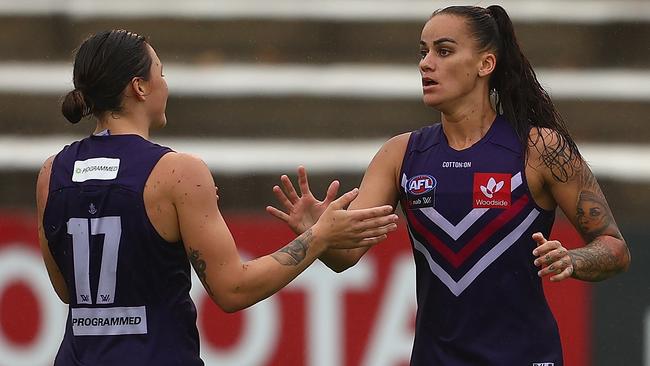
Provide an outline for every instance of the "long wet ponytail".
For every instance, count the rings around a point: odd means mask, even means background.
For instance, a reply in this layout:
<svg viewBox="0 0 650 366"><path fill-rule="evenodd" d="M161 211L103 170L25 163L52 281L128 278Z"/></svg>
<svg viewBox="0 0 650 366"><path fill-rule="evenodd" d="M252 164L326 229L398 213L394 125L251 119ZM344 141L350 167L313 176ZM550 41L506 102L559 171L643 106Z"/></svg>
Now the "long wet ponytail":
<svg viewBox="0 0 650 366"><path fill-rule="evenodd" d="M583 162L574 140L569 133L564 120L555 107L548 94L540 84L530 63L521 50L515 34L513 25L505 9L497 5L493 5L486 8L470 6L454 6L435 11L432 17L438 14L449 14L464 17L467 21L480 50L493 50L497 58L497 65L490 78L489 85L490 90L495 92L497 113L503 114L516 131L526 154L529 146L540 146L537 140L533 141L530 136L534 135L541 140L540 154L544 163L558 181L566 181L573 175L576 162ZM540 131L536 134L530 134L531 128L547 128L555 131L557 138L549 138Z"/></svg>

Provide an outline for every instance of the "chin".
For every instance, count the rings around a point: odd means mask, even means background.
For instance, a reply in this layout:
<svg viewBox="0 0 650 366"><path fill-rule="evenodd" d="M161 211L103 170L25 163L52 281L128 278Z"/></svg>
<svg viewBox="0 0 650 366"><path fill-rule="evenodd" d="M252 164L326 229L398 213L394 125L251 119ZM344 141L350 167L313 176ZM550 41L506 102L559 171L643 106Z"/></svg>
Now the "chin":
<svg viewBox="0 0 650 366"><path fill-rule="evenodd" d="M422 99L423 102L425 106L431 107L435 109L439 109L443 103L443 101L438 98L433 97L428 95L424 95Z"/></svg>

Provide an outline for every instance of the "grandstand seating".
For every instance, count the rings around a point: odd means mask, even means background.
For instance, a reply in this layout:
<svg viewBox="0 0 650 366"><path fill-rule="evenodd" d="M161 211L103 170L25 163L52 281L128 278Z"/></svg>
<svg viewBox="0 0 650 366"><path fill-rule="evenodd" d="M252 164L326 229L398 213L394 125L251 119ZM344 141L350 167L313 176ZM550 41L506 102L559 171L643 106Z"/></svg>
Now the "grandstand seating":
<svg viewBox="0 0 650 366"><path fill-rule="evenodd" d="M315 71L333 65L389 65L417 70L419 31L428 14L396 14L394 19L387 15L347 16L344 9L319 15L285 12L269 16L259 9L271 6L262 1L248 1L250 14L243 11L232 16L220 15L217 9L203 14L198 10L176 16L154 0L149 2L158 8L149 16L145 10L128 8L128 2L118 1L116 7L125 6L123 13L103 5L94 10L91 1L76 13L74 8L79 2L35 1L33 7L0 7L0 67L15 62L25 62L31 65L67 64L71 70L72 51L88 33L107 28L125 28L148 36L166 65L184 65L194 68L225 65L283 65L308 66ZM167 128L153 137L225 138L249 139L252 145L258 139L383 139L437 120L437 113L423 106L418 97L281 94L274 95L242 94L175 94L171 84ZM638 17L595 14L591 22L586 9L583 19L561 18L556 20L542 12L513 16L521 44L535 67L544 70L619 70L646 73L650 70L650 16L646 2L623 1L618 3L639 4ZM625 143L646 144L650 139L650 127L646 122L650 112L649 94L638 98L607 98L607 85L602 85L602 96L598 98L567 95L554 99L579 143ZM84 135L92 128L87 121L74 126L67 124L59 112L62 93L35 88L28 91L0 90L0 134L21 136ZM274 202L270 188L281 172L222 172L217 164L211 166L221 193L221 204L224 210L260 210L266 205ZM638 197L633 192L648 192L645 181L633 180L622 181L605 178L602 183L617 215L632 219L650 202L650 195ZM0 206L32 207L35 170L1 166ZM322 192L331 178L341 178L345 189L360 183L361 172L338 172L333 169L312 174L315 192ZM402 6L422 6L422 1L406 2ZM56 4L66 4L66 8L55 8ZM364 1L355 1L356 6L363 6ZM536 5L539 1L519 1ZM382 1L383 5L400 2Z"/></svg>

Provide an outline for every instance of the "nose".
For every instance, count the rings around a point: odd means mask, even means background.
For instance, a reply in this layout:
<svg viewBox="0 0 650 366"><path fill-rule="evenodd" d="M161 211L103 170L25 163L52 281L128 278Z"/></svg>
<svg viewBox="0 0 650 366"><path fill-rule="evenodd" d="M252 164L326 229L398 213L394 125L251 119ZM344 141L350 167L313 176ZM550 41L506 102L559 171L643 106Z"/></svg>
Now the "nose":
<svg viewBox="0 0 650 366"><path fill-rule="evenodd" d="M435 66L434 57L432 56L432 52L428 52L425 57L421 58L419 62L419 68L421 72L425 72L434 70Z"/></svg>

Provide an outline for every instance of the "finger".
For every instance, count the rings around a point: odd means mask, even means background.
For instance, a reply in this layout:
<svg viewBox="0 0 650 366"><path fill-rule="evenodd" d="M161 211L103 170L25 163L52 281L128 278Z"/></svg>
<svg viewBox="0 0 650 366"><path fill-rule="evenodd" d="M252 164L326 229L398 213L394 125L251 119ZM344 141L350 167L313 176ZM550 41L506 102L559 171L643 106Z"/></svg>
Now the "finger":
<svg viewBox="0 0 650 366"><path fill-rule="evenodd" d="M370 247L375 245L387 239L387 235L385 234L380 236L364 238L355 242L345 245L337 247L337 249L352 249L362 247Z"/></svg>
<svg viewBox="0 0 650 366"><path fill-rule="evenodd" d="M276 198L285 209L287 212L291 212L293 209L293 205L284 192L278 185L274 186L272 190Z"/></svg>
<svg viewBox="0 0 650 366"><path fill-rule="evenodd" d="M573 268L574 267L570 266L566 268L563 271L556 275L550 277L550 281L555 282L561 281L571 276L573 272Z"/></svg>
<svg viewBox="0 0 650 366"><path fill-rule="evenodd" d="M370 237L374 237L382 235L387 234L396 230L397 230L397 224L393 223L392 223L379 227L374 227L370 229L364 230L364 231L360 233L360 237L366 238Z"/></svg>
<svg viewBox="0 0 650 366"><path fill-rule="evenodd" d="M534 262L536 266L543 265L548 265L552 263L561 258L564 258L568 252L564 247L560 246L555 249L551 250L537 258Z"/></svg>
<svg viewBox="0 0 650 366"><path fill-rule="evenodd" d="M555 240L550 240L552 241L547 241L543 244L539 245L538 247L533 250L533 255L540 257L557 248L561 245L560 244L559 242Z"/></svg>
<svg viewBox="0 0 650 366"><path fill-rule="evenodd" d="M266 212L279 219L285 222L288 222L290 218L291 217L284 212L272 206L267 206L266 208Z"/></svg>
<svg viewBox="0 0 650 366"><path fill-rule="evenodd" d="M303 166L299 166L298 169L298 181L300 190L302 195L306 195L311 194L309 186L307 173L305 167Z"/></svg>
<svg viewBox="0 0 650 366"><path fill-rule="evenodd" d="M537 246L539 246L543 244L547 241L546 239L541 232L537 232L532 235L533 240L536 242Z"/></svg>
<svg viewBox="0 0 650 366"><path fill-rule="evenodd" d="M299 197L291 181L287 175L282 175L281 178L281 182L283 186L287 197L293 205L294 204L299 200Z"/></svg>
<svg viewBox="0 0 650 366"><path fill-rule="evenodd" d="M385 234L381 234L383 235L376 236L374 237L364 238L360 243L361 246L366 247L373 246L387 239L387 235Z"/></svg>
<svg viewBox="0 0 650 366"><path fill-rule="evenodd" d="M394 210L392 206L388 205L383 205L385 206L373 207L364 209L360 209L348 210L351 219L362 221L384 216L391 214Z"/></svg>
<svg viewBox="0 0 650 366"><path fill-rule="evenodd" d="M381 216L374 218L364 220L353 226L357 230L361 232L365 232L365 231L374 229L386 226L392 224L396 224L398 220L398 216L395 214L391 214L389 215Z"/></svg>
<svg viewBox="0 0 650 366"><path fill-rule="evenodd" d="M559 262L555 262L548 266L538 271L538 276L543 277L552 274L556 274L563 270L566 267L563 267L561 261L557 261Z"/></svg>
<svg viewBox="0 0 650 366"><path fill-rule="evenodd" d="M326 196L323 202L323 204L327 206L328 205L335 199L339 189L340 185L340 184L338 180L333 180L335 181L332 181L327 190Z"/></svg>
<svg viewBox="0 0 650 366"><path fill-rule="evenodd" d="M336 210L339 209L343 209L349 205L358 195L358 188L354 188L353 190L347 192L340 197L334 201L332 203L329 207Z"/></svg>

